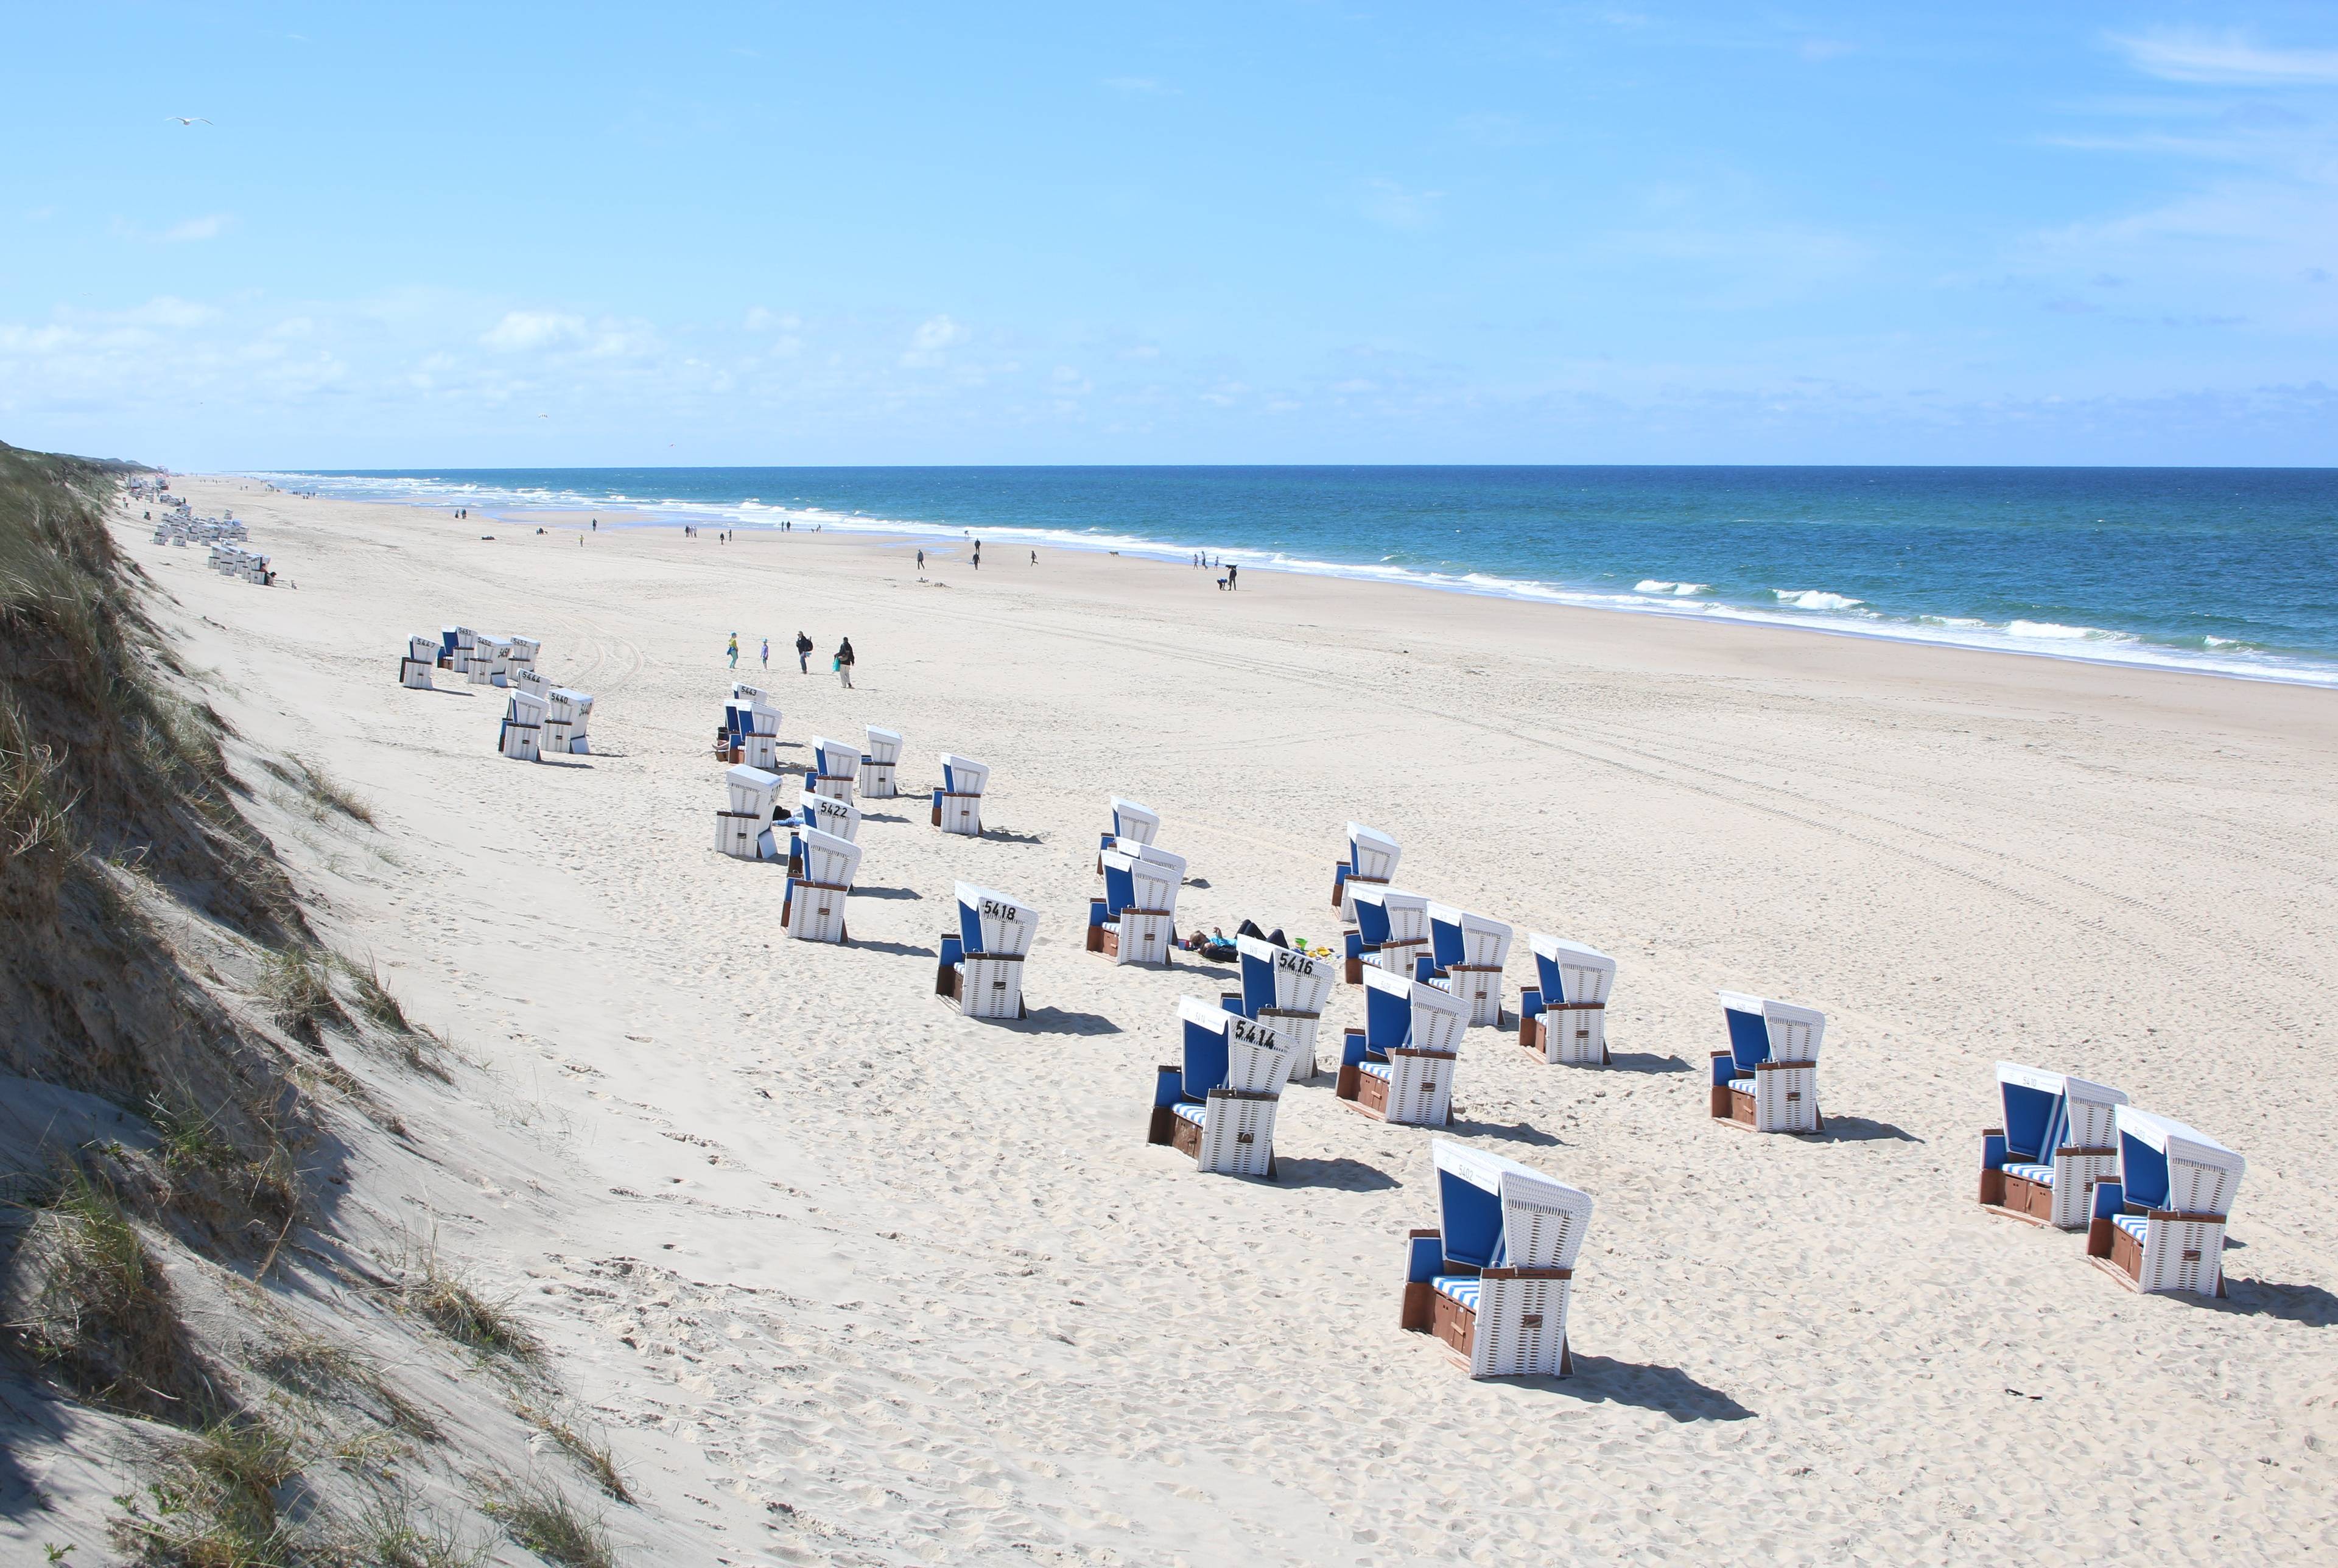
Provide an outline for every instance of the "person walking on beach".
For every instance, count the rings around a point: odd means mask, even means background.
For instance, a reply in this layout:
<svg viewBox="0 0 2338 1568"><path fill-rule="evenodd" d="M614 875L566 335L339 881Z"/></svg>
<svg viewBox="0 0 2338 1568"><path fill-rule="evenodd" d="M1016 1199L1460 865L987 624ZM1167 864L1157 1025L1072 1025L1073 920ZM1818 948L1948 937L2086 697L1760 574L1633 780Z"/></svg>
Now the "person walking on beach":
<svg viewBox="0 0 2338 1568"><path fill-rule="evenodd" d="M917 552L917 567L921 573L925 568L925 553L920 547Z"/></svg>
<svg viewBox="0 0 2338 1568"><path fill-rule="evenodd" d="M799 634L794 645L799 655L800 664L800 672L809 674L808 659L815 645L807 634L800 630Z"/></svg>
<svg viewBox="0 0 2338 1568"><path fill-rule="evenodd" d="M1036 564L1036 550L1032 550L1030 555L1030 564Z"/></svg>
<svg viewBox="0 0 2338 1568"><path fill-rule="evenodd" d="M1227 571L1227 577L1228 586L1230 590L1238 588L1237 577L1239 569L1238 564L1230 564Z"/></svg>
<svg viewBox="0 0 2338 1568"><path fill-rule="evenodd" d="M728 651L729 666L735 671L739 652L736 632L730 633Z"/></svg>
<svg viewBox="0 0 2338 1568"><path fill-rule="evenodd" d="M761 660L763 670L767 672L769 667L770 647L769 637L765 636L761 641Z"/></svg>
<svg viewBox="0 0 2338 1568"><path fill-rule="evenodd" d="M979 570L981 556L978 542L972 554L971 562L973 569Z"/></svg>
<svg viewBox="0 0 2338 1568"><path fill-rule="evenodd" d="M847 636L841 642L834 658L835 667L840 676L840 685L845 689L852 689L852 668L855 662L855 654L850 640Z"/></svg>

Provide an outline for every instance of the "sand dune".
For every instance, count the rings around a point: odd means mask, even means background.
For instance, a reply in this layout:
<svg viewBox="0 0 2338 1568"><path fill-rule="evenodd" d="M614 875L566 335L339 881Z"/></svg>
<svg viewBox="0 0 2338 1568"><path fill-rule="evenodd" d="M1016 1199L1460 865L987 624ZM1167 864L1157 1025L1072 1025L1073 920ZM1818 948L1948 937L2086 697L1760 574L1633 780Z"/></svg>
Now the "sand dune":
<svg viewBox="0 0 2338 1568"><path fill-rule="evenodd" d="M237 722L368 796L398 864L363 869L309 857L339 940L374 952L408 1007L486 1065L409 1119L432 1166L379 1174L486 1274L515 1289L635 1470L657 1562L1528 1563L1597 1559L2088 1563L2151 1552L2185 1561L2304 1561L2338 1553L2338 1285L2323 1192L2338 1089L2326 1063L2338 923L2338 702L2331 693L1737 627L1662 622L1256 572L1232 595L1185 566L1056 552L914 570L910 544L801 533L719 544L660 529L550 532L190 482L198 511L233 506L296 589L221 581L191 552L127 545L183 606L183 632ZM1108 793L1145 799L1192 867L1179 924L1259 922L1330 942L1330 869L1351 816L1400 838L1405 886L1618 956L1607 1071L1539 1066L1496 1030L1472 1031L1457 1076L1455 1135L1586 1187L1598 1204L1575 1289L1573 1379L1473 1385L1396 1321L1404 1230L1435 1220L1423 1132L1364 1120L1317 1079L1285 1096L1274 1185L1207 1177L1143 1137L1154 1064L1175 1053L1174 999L1219 990L1223 968L1118 969L1080 949ZM2100 1077L2245 1152L2226 1302L2136 1297L2085 1261L2077 1240L1988 1218L1972 1195L1999 1055ZM779 871L711 852L724 635L772 639L785 760L872 721L905 733L904 792L935 782L943 749L993 763L983 842L935 833L918 799L869 806L849 948L784 940ZM595 693L594 756L531 768L495 755L500 693L395 684L404 636L453 621L541 637L545 673ZM1722 985L1827 1008L1824 1141L1745 1136L1703 1113ZM965 1021L931 996L933 953L961 877L1041 906L1023 1024ZM824 672L844 633L860 653L856 691ZM810 679L784 657L800 626L820 648ZM1505 998L1531 975L1521 938ZM1342 989L1326 1038L1361 1004Z"/></svg>

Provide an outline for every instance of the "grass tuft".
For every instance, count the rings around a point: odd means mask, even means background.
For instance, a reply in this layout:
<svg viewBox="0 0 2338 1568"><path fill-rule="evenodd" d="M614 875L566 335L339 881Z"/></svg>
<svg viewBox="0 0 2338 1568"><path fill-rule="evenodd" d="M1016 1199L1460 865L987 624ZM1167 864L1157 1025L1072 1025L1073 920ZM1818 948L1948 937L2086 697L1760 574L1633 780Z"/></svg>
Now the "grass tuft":
<svg viewBox="0 0 2338 1568"><path fill-rule="evenodd" d="M365 1408L407 1436L426 1441L437 1440L440 1430L428 1413L389 1385L372 1358L294 1326L285 1328L258 1363L260 1369L277 1383L310 1397Z"/></svg>
<svg viewBox="0 0 2338 1568"><path fill-rule="evenodd" d="M502 1524L514 1542L562 1568L614 1568L615 1552L601 1517L580 1511L554 1483L538 1475L518 1482L498 1481L488 1484L482 1504Z"/></svg>
<svg viewBox="0 0 2338 1568"><path fill-rule="evenodd" d="M271 951L262 962L258 990L279 1023L296 1035L314 1042L324 1025L347 1021L332 991L327 963L317 950L300 945Z"/></svg>
<svg viewBox="0 0 2338 1568"><path fill-rule="evenodd" d="M141 1563L171 1568L288 1568L301 1558L290 1530L279 1513L277 1492L300 1473L290 1439L261 1420L245 1417L214 1422L169 1460L164 1475L150 1484L143 1497L123 1496L125 1516L116 1523L117 1540Z"/></svg>
<svg viewBox="0 0 2338 1568"><path fill-rule="evenodd" d="M404 1259L401 1296L404 1305L454 1341L481 1354L501 1357L531 1366L542 1357L541 1346L513 1311L512 1297L488 1297L474 1287L464 1273L447 1265L438 1255L435 1236Z"/></svg>
<svg viewBox="0 0 2338 1568"><path fill-rule="evenodd" d="M355 1532L359 1560L373 1568L479 1568L489 1561L490 1544L467 1541L457 1524L427 1515L406 1487L377 1491L358 1518Z"/></svg>
<svg viewBox="0 0 2338 1568"><path fill-rule="evenodd" d="M369 955L363 962L344 955L335 955L333 963L349 980L361 1013L385 1027L402 1034L413 1033L413 1026L397 998L387 987L379 976L378 965Z"/></svg>
<svg viewBox="0 0 2338 1568"><path fill-rule="evenodd" d="M515 1413L557 1445L573 1458L605 1495L619 1503L630 1504L634 1501L608 1443L597 1428L589 1433L580 1428L572 1410L541 1406L523 1397L514 1403Z"/></svg>

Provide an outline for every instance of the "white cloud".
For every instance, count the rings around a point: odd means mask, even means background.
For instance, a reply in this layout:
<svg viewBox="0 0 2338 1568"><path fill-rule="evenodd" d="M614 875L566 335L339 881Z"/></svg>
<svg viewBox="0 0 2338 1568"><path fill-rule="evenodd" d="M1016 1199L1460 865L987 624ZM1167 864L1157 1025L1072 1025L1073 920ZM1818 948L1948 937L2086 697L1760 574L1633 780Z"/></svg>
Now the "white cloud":
<svg viewBox="0 0 2338 1568"><path fill-rule="evenodd" d="M191 242L207 240L217 238L233 220L226 214L211 214L182 220L165 230L161 238L167 242Z"/></svg>
<svg viewBox="0 0 2338 1568"><path fill-rule="evenodd" d="M918 325L912 333L910 348L900 356L900 365L910 368L928 367L940 364L947 350L968 340L969 331L947 314L937 314Z"/></svg>
<svg viewBox="0 0 2338 1568"><path fill-rule="evenodd" d="M582 318L551 312L511 311L480 338L487 347L514 351L541 348L574 341L582 338L587 328Z"/></svg>
<svg viewBox="0 0 2338 1568"><path fill-rule="evenodd" d="M2159 30L2135 36L2112 35L2110 43L2126 53L2132 65L2146 74L2166 81L2233 85L2338 85L2338 49L2282 49L2258 44L2237 34L2211 34L2195 30Z"/></svg>

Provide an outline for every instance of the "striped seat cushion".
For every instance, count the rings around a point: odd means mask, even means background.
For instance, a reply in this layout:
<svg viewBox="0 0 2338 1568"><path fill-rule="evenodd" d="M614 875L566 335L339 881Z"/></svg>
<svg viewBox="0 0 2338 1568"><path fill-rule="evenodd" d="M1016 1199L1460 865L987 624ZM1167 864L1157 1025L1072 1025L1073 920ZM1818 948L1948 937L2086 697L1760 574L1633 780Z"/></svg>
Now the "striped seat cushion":
<svg viewBox="0 0 2338 1568"><path fill-rule="evenodd" d="M2038 1184L2051 1187L2054 1183L2054 1167L2050 1164L2009 1162L2002 1168L2006 1175L2023 1179Z"/></svg>
<svg viewBox="0 0 2338 1568"><path fill-rule="evenodd" d="M1392 1081L1390 1065L1384 1062L1376 1063L1368 1061L1360 1064L1360 1072L1384 1081Z"/></svg>
<svg viewBox="0 0 2338 1568"><path fill-rule="evenodd" d="M1482 1287L1479 1279L1474 1276L1436 1276L1430 1281L1434 1289L1454 1300L1458 1304L1475 1311Z"/></svg>
<svg viewBox="0 0 2338 1568"><path fill-rule="evenodd" d="M1750 1095L1754 1095L1756 1084L1754 1079L1751 1077L1731 1079L1729 1086L1732 1090Z"/></svg>
<svg viewBox="0 0 2338 1568"><path fill-rule="evenodd" d="M1199 1127L1205 1126L1205 1105L1189 1102L1177 1102L1172 1108L1174 1115Z"/></svg>
<svg viewBox="0 0 2338 1568"><path fill-rule="evenodd" d="M2122 1214L2112 1217L2113 1222L2117 1228L2127 1232L2140 1244L2147 1244L2148 1220L2146 1216Z"/></svg>

